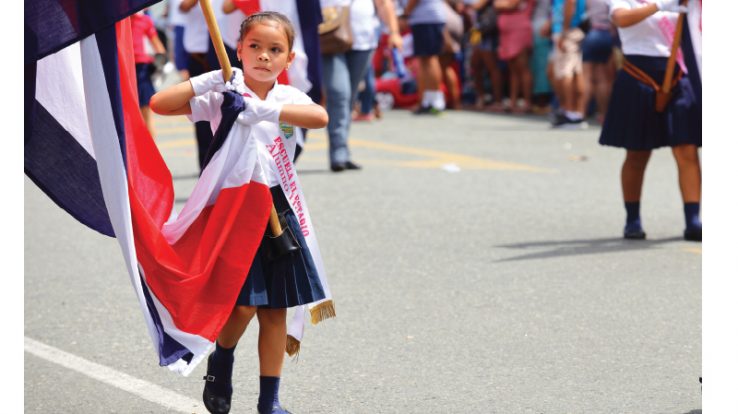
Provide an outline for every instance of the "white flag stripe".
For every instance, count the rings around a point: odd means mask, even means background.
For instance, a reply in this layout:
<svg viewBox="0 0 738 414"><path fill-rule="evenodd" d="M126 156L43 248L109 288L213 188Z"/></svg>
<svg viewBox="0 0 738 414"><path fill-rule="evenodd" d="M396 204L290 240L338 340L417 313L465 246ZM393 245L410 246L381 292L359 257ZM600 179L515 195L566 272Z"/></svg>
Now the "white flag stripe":
<svg viewBox="0 0 738 414"><path fill-rule="evenodd" d="M102 191L109 217L122 252L130 278L143 311L149 334L154 344L159 340L152 317L149 313L138 272L138 263L135 249L126 172L118 136L109 132L116 130L106 82L95 36L91 36L81 41L81 65L89 130L94 138L92 144L97 154L97 164Z"/></svg>
<svg viewBox="0 0 738 414"><path fill-rule="evenodd" d="M80 43L75 43L58 52L48 56L38 62L37 66L36 87L36 98L39 102L64 129L72 135L75 139L91 156L95 158L88 122L83 91L82 71L80 57Z"/></svg>
<svg viewBox="0 0 738 414"><path fill-rule="evenodd" d="M50 346L30 338L24 336L24 351L43 359L79 373L157 404L169 409L185 413L206 413L205 409L199 401L187 397L152 383L142 380L108 367L85 359Z"/></svg>

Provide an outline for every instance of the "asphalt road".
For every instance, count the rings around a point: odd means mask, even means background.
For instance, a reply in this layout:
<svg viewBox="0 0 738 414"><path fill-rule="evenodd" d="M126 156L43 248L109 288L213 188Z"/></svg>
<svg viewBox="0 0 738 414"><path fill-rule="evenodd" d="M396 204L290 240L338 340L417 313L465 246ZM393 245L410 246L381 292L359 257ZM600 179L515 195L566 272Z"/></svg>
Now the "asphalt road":
<svg viewBox="0 0 738 414"><path fill-rule="evenodd" d="M417 117L405 111L392 111L379 122L354 124L350 135L353 156L365 169L335 174L328 171L325 131L311 131L306 151L297 164L336 301L338 317L308 329L298 362L286 359L281 397L284 406L295 413L701 413L701 244L682 241L683 219L675 166L669 150L656 151L647 172L641 210L648 241L621 240L624 216L619 187L619 170L623 152L597 145L598 130L552 131L543 119L451 111L440 117ZM185 379L159 366L116 241L91 231L67 215L26 179L24 226L25 413L124 413L205 412L200 401L204 363ZM198 173L192 128L183 117L157 119L158 144L173 174L180 208L194 184ZM232 413L256 412L258 368L255 324L237 348Z"/></svg>

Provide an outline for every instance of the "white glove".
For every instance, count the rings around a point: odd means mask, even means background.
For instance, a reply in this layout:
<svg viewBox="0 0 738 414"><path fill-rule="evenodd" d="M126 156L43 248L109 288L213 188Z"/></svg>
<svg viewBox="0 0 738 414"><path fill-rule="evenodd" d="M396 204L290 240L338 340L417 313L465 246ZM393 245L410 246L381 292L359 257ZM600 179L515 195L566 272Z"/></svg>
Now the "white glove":
<svg viewBox="0 0 738 414"><path fill-rule="evenodd" d="M245 88L242 70L236 68L232 68L232 74L230 82L224 82L222 70L216 70L209 72L190 78L191 85L196 96L202 95L210 91L220 92L224 92L227 90L234 90L240 93L245 92Z"/></svg>
<svg viewBox="0 0 738 414"><path fill-rule="evenodd" d="M221 92L228 90L234 91L241 95L246 92L246 87L244 81L244 77L240 68L232 68L232 73L231 80L225 83L225 90L219 90L220 86L216 86L216 91Z"/></svg>
<svg viewBox="0 0 738 414"><path fill-rule="evenodd" d="M240 123L249 125L264 121L279 123L279 118L283 105L279 103L271 101L266 101L251 97L244 97L244 101L247 107L238 115L237 121Z"/></svg>
<svg viewBox="0 0 738 414"><path fill-rule="evenodd" d="M660 11L670 12L685 13L687 12L687 7L680 5L680 0L655 0L654 4L655 3Z"/></svg>

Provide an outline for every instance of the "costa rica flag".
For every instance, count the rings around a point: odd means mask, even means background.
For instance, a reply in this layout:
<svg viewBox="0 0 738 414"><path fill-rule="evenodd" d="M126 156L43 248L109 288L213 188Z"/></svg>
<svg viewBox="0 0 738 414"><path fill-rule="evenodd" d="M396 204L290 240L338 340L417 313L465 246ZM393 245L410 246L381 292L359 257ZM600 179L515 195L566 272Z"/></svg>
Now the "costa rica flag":
<svg viewBox="0 0 738 414"><path fill-rule="evenodd" d="M187 376L207 354L231 312L263 235L272 202L264 172L255 167L247 173L234 171L229 161L246 153L224 148L213 157L182 212L175 213L172 176L144 123L138 105L130 23L127 17L157 1L105 1L38 0L25 2L25 105L24 170L27 176L58 205L86 226L117 239L125 259L127 269L161 365Z"/></svg>

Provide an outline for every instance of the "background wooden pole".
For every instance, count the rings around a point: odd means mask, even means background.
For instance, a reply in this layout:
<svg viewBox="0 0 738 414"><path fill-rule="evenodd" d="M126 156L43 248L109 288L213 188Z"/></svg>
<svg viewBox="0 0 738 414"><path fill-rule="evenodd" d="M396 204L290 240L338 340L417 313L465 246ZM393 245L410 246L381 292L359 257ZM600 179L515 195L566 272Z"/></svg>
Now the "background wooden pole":
<svg viewBox="0 0 738 414"><path fill-rule="evenodd" d="M681 41L685 13L679 13L672 44L671 53L667 65L664 80L661 89L663 93L669 93L672 87L672 82L675 66L676 59ZM682 0L681 4L686 6L686 2Z"/></svg>

